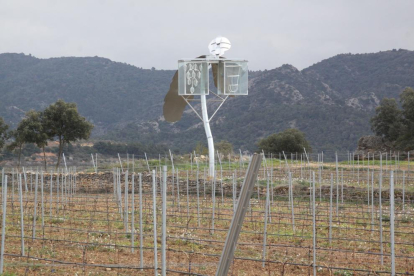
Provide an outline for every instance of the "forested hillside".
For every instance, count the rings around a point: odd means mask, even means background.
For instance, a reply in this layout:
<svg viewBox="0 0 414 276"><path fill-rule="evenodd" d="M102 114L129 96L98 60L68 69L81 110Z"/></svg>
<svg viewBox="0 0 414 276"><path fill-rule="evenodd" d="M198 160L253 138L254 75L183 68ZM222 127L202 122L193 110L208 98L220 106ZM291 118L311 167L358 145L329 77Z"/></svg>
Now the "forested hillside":
<svg viewBox="0 0 414 276"><path fill-rule="evenodd" d="M257 141L267 135L291 127L297 128L305 132L314 150L355 149L358 137L371 133L369 119L373 114L375 108L383 97L397 97L406 86L414 86L414 52L405 50L393 50L371 54L342 54L322 61L301 71L290 65L285 65L272 70L250 72L249 96L242 96L229 99L218 113L212 122L212 130L216 141L224 139L233 143L236 148L254 150ZM205 141L205 134L198 118L188 109L179 123L171 124L164 121L162 115L163 98L167 91L174 71L168 70L143 69L97 57L40 59L22 54L0 54L0 116L4 117L6 122L12 125L18 122L25 112L30 109L41 109L60 98L78 104L79 112L95 124L93 137L125 141L135 141L167 144L171 148L183 151L191 150L198 141ZM214 108L213 102L208 108Z"/></svg>
<svg viewBox="0 0 414 276"><path fill-rule="evenodd" d="M172 76L173 71L142 69L126 64L111 61L105 58L93 57L78 58L72 57L45 59L40 59L21 54L0 54L0 116L3 116L8 123L15 124L28 109L42 109L60 98L68 102L76 102L80 112L95 124L95 135L101 135L115 126L119 126L128 121L153 119L160 116L159 111L162 107L162 98L169 86L169 80Z"/></svg>

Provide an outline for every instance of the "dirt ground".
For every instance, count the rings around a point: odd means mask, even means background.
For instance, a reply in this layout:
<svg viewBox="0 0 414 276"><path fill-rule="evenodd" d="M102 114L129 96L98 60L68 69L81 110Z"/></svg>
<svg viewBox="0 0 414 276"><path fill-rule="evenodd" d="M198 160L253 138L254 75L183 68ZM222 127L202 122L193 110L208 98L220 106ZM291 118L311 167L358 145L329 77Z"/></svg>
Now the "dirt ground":
<svg viewBox="0 0 414 276"><path fill-rule="evenodd" d="M8 189L4 275L154 275L154 216L156 220L156 234L158 273L161 272L161 242L162 218L160 185L156 194L156 217L153 211L153 194L151 181L143 184L142 203L142 217L140 217L140 196L136 188L133 196L130 182L126 201L124 181L121 181L121 197L112 191L96 193L92 190L80 189L82 182L75 187L68 182L64 190L52 191L38 189L37 200L34 188L23 192L24 252L22 257L20 215L21 208L16 184L14 193ZM295 182L293 208L288 199L288 188L280 181L269 197L269 211L265 238L266 181L259 180L246 215L229 275L313 275L313 225L308 183ZM374 190L374 204L365 202L367 191L362 188L358 189L345 187L345 195L343 203L341 197L334 195L331 204L329 198L329 186L324 185L316 198L316 267L318 275L366 275L389 274L391 269L390 246L390 215L389 204L385 199L380 211L378 197ZM211 194L211 183L199 183L199 197L195 186L190 183L187 194L185 175L180 175L179 185L168 184L166 255L168 275L214 275L216 270L233 214L234 205L231 182L223 184L223 197L220 191L221 183L216 182L216 195ZM396 202L395 237L396 271L405 275L414 275L414 204L408 199L403 206L401 200ZM237 180L236 191L240 191L241 180ZM130 231L134 214L134 232ZM140 262L142 244L143 269ZM354 194L349 196L348 190L352 190ZM129 207L125 213L125 204ZM139 229L142 221L142 233Z"/></svg>

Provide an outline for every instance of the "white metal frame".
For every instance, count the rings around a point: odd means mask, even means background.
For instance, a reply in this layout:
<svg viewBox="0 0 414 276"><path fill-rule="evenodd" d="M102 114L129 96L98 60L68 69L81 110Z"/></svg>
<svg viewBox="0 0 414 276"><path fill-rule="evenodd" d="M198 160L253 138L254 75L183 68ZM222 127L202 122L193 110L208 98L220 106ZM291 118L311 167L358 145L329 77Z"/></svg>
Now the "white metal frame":
<svg viewBox="0 0 414 276"><path fill-rule="evenodd" d="M208 81L207 82L207 90L205 94L193 96L200 96L201 116L197 111L190 103L185 96L189 96L191 94L181 95L179 94L186 102L197 116L203 123L207 139L208 144L209 156L209 176L214 178L215 174L215 157L214 142L210 126L210 122L227 99L228 99L229 95L219 95L209 90ZM207 101L206 95L207 95L210 93L217 97L220 104L214 112L211 117L208 116ZM211 64L218 64L219 62L236 61L246 61L244 60L230 60L220 59L214 56L209 56L205 58L200 58L189 60L188 61L204 61ZM219 90L220 85L216 88ZM186 61L188 60L179 60L182 61ZM216 81L219 83L219 80Z"/></svg>

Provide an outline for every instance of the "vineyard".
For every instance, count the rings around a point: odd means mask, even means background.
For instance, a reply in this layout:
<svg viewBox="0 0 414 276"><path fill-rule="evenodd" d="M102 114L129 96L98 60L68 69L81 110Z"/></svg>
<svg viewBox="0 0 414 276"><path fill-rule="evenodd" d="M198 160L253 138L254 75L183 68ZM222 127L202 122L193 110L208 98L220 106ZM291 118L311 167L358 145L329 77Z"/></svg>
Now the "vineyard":
<svg viewBox="0 0 414 276"><path fill-rule="evenodd" d="M1 265L5 275L158 275L164 268L169 275L215 275L249 164L249 158L222 160L216 166L215 178L207 177L207 163L156 159L130 159L111 166L76 167L69 164L57 171L38 168L4 168L2 174L2 224ZM370 275L389 274L414 275L414 174L409 159L402 160L381 154L365 158L350 153L323 157L319 154L278 156L266 155L263 160L241 230L229 275Z"/></svg>

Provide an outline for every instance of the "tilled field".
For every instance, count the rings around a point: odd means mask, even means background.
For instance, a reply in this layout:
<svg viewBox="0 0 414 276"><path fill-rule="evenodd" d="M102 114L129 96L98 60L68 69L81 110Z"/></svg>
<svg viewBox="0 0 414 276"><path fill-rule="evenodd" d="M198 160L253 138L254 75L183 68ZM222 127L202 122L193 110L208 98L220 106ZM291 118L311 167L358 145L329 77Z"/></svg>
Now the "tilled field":
<svg viewBox="0 0 414 276"><path fill-rule="evenodd" d="M150 178L143 178L141 195L139 191L138 175L134 175L134 190L130 174L126 190L124 177L114 176L114 183L96 184L102 186L98 193L95 189L86 188L80 179L70 175L60 175L60 185L55 179L50 192L50 179L42 182L40 174L27 184L22 180L22 206L20 202L18 178L8 184L4 270L9 275L154 275L154 260L157 255L157 269L161 269L161 186L161 177L156 179L156 199L154 216L153 186ZM293 189L293 202L289 202L289 186L283 177L272 179L273 189L267 189L266 179L259 178L245 218L235 254L235 259L230 269L230 275L307 275L313 273L313 255L316 251L316 267L318 275L347 275L390 274L391 268L389 193L385 191L380 206L378 193L366 192L362 182L357 193L346 185L329 185L328 177L316 187L315 210L316 248L313 247L313 217L309 183L295 177ZM186 173L180 173L180 178L170 176L167 185L167 243L166 250L168 275L214 275L219 261L242 182L242 178L207 181L201 180L197 181L194 174L189 176L188 185ZM402 200L396 200L395 213L395 252L397 273L407 275L414 274L414 207L409 195L402 206ZM21 215L23 211L23 229L24 253L22 249ZM266 230L265 225L266 197L269 205ZM154 248L154 218L156 218L156 240Z"/></svg>

